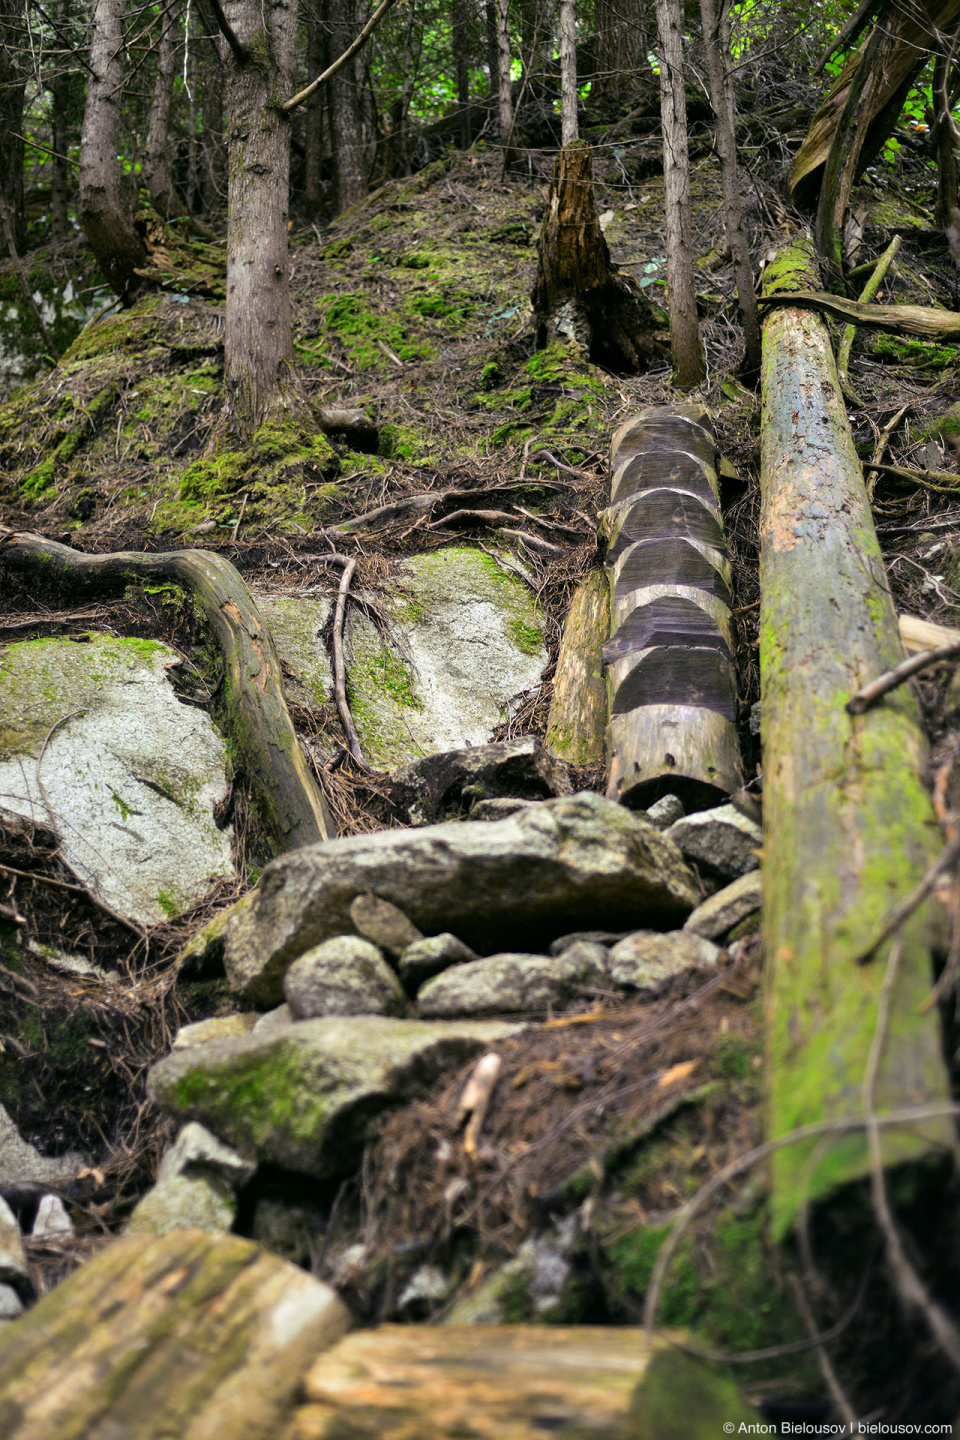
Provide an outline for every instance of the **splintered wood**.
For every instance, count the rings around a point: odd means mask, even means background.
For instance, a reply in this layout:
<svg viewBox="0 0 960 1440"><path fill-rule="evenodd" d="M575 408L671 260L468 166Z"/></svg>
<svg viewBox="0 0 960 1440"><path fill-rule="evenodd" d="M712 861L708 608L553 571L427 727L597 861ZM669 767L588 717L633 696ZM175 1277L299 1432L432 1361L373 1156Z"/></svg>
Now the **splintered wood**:
<svg viewBox="0 0 960 1440"><path fill-rule="evenodd" d="M694 809L715 802L742 784L736 729L736 691L731 618L731 570L720 517L716 447L709 412L695 404L643 411L616 431L611 446L611 506L601 515L601 532L607 540L606 564L612 596L611 638L602 649L607 671L610 719L607 734L610 763L607 796L632 806L644 806L670 791Z"/></svg>

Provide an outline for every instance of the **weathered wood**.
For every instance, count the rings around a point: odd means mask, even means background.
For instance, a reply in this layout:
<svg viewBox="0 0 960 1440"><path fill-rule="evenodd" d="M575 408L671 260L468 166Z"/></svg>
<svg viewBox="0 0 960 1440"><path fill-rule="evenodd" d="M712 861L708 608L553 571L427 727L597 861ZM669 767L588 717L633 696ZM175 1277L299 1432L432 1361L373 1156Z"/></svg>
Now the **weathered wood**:
<svg viewBox="0 0 960 1440"><path fill-rule="evenodd" d="M539 1440L546 1434L562 1440L677 1440L714 1440L725 1422L753 1428L758 1414L742 1402L731 1379L639 1328L525 1326L390 1326L352 1334L319 1358L306 1377L305 1398L281 1440L423 1440Z"/></svg>
<svg viewBox="0 0 960 1440"><path fill-rule="evenodd" d="M621 425L611 442L612 504L601 516L600 533L607 544L606 565L612 591L612 636L603 647L610 707L608 796L632 805L646 805L670 789L693 807L714 802L741 784L736 732L736 690L732 652L732 571L725 549L718 497L716 448L708 413L699 405L646 411Z"/></svg>
<svg viewBox="0 0 960 1440"><path fill-rule="evenodd" d="M294 1402L302 1376L319 1351L340 1338L349 1326L349 1315L331 1288L240 1237L188 1230L171 1232L161 1237L133 1234L112 1242L16 1322L0 1331L0 1434L7 1440L171 1440L275 1440Z"/></svg>
<svg viewBox="0 0 960 1440"><path fill-rule="evenodd" d="M893 902L914 887L938 846L930 801L920 780L925 748L915 704L905 689L860 719L846 716L843 705L862 686L903 656L878 544L825 325L807 309L777 307L763 322L763 360L760 662L763 704L764 798L764 929L767 972L767 1074L770 1139L806 1125L864 1115L864 1075L875 1034L887 956L885 947L869 965L855 963ZM879 1112L948 1098L935 1015L917 1014L930 985L936 902L930 902L902 926L900 959L872 1102ZM781 1149L773 1159L773 1217L778 1235L794 1222L807 1199L823 1197L870 1168L864 1135L858 1132ZM818 284L811 241L799 240L764 272L767 291L809 290ZM884 1129L884 1163L923 1159L948 1141L949 1126L942 1122L919 1129Z"/></svg>
<svg viewBox="0 0 960 1440"><path fill-rule="evenodd" d="M600 225L593 192L592 151L588 143L577 140L560 151L555 162L547 208L538 243L538 274L532 297L535 319L537 348L543 348L554 339L576 340L592 360L620 373L636 373L647 369L654 355L655 324L649 305L613 265Z"/></svg>
<svg viewBox="0 0 960 1440"><path fill-rule="evenodd" d="M758 303L766 309L786 304L794 308L811 308L819 310L832 317L866 328L888 333L913 335L940 343L955 343L960 341L960 313L911 305L880 305L847 300L824 291L793 291L787 296L764 294Z"/></svg>
<svg viewBox="0 0 960 1440"><path fill-rule="evenodd" d="M201 550L150 553L85 554L38 536L23 533L10 537L0 550L0 564L7 571L35 582L44 590L70 599L121 593L127 586L146 580L168 580L183 585L196 600L219 645L224 660L224 679L217 705L218 719L232 744L236 766L246 774L263 823L278 853L335 836L335 827L300 746L283 695L280 665L270 634L236 568L219 555Z"/></svg>
<svg viewBox="0 0 960 1440"><path fill-rule="evenodd" d="M610 630L610 599L606 578L602 570L594 570L580 585L574 595L566 618L555 672L545 742L555 754L574 764L600 764L604 757L604 732L607 716L607 690L603 673L602 646Z"/></svg>

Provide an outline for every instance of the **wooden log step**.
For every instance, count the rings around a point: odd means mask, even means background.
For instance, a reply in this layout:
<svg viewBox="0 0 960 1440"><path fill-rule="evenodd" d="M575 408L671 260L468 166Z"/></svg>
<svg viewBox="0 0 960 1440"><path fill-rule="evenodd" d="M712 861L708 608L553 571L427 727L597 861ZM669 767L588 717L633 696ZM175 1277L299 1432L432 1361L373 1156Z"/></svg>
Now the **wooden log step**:
<svg viewBox="0 0 960 1440"><path fill-rule="evenodd" d="M0 1334L0 1433L4 1440L209 1440L274 1440L288 1416L304 1373L319 1352L341 1337L350 1324L348 1312L331 1288L239 1236L182 1230L159 1236L132 1233L112 1242Z"/></svg>
<svg viewBox="0 0 960 1440"><path fill-rule="evenodd" d="M736 688L729 656L714 648L673 645L627 654L610 667L608 681L611 692L611 715L615 716L649 705L685 704L715 711L733 722L736 717Z"/></svg>
<svg viewBox="0 0 960 1440"><path fill-rule="evenodd" d="M607 795L629 805L645 806L670 789L695 809L714 803L741 783L736 730L737 705L732 624L732 567L725 549L719 503L718 460L710 415L701 405L643 411L619 427L611 445L611 506L601 515L600 536L607 543L606 566L610 582L612 636L603 649L609 697L608 753L610 760Z"/></svg>
<svg viewBox="0 0 960 1440"><path fill-rule="evenodd" d="M692 494L671 487L646 491L617 508L618 512L609 529L610 538L606 555L607 565L612 564L629 544L643 540L670 536L695 539L718 549L725 543L718 509Z"/></svg>

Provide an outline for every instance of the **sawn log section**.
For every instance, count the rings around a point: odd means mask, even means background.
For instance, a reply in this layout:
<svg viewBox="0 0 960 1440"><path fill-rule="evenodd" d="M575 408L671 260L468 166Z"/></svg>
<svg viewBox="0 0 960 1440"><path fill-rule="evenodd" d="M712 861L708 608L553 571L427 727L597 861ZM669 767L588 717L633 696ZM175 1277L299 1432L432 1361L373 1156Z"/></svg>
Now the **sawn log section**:
<svg viewBox="0 0 960 1440"><path fill-rule="evenodd" d="M283 695L280 665L269 631L261 619L249 591L233 565L215 553L199 550L154 553L85 554L35 535L17 533L0 546L0 567L35 582L40 589L67 597L112 595L139 581L164 580L181 584L195 599L222 652L224 667L223 689L217 706L221 723L232 744L237 767L245 772L266 830L277 853L335 836L335 827L301 749Z"/></svg>
<svg viewBox="0 0 960 1440"><path fill-rule="evenodd" d="M611 637L602 650L607 670L610 718L607 735L610 763L607 796L633 806L643 806L670 791L694 808L715 802L742 783L736 731L736 693L730 611L732 577L720 518L715 443L708 411L696 404L643 411L616 431L611 446L611 504L601 517L601 533L607 540L606 564L612 595Z"/></svg>
<svg viewBox="0 0 960 1440"><path fill-rule="evenodd" d="M761 603L760 648L763 718L764 820L764 940L767 992L767 1066L769 1138L776 1139L800 1127L946 1100L948 1090L935 1013L918 1013L932 983L932 951L937 937L936 901L919 910L903 925L888 1018L881 1020L890 946L881 947L869 963L859 963L891 906L910 892L939 848L931 803L920 779L926 752L914 700L906 687L860 718L847 715L844 705L862 686L897 663L904 653L825 323L809 308L794 308L785 297L763 322ZM778 1234L795 1222L805 1202L869 1172L864 1131L780 1149L773 1161L773 1215ZM764 291L784 296L818 289L811 241L796 240L765 270ZM941 1120L924 1127L883 1130L884 1165L928 1156L949 1140L949 1126ZM879 1026L882 1044L875 1084L866 1083Z"/></svg>

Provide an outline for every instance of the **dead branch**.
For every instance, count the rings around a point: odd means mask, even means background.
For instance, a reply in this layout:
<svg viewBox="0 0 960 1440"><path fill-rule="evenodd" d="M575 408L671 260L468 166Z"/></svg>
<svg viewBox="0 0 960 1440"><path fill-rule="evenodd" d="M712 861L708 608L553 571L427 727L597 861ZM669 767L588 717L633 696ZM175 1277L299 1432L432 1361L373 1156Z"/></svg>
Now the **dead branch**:
<svg viewBox="0 0 960 1440"><path fill-rule="evenodd" d="M344 654L344 626L347 596L356 566L356 560L351 558L346 561L338 590L333 626L334 683L337 706L347 739L351 755L361 768L367 772L370 768L364 758L348 702L346 690L346 674Z"/></svg>
<svg viewBox="0 0 960 1440"><path fill-rule="evenodd" d="M951 659L960 654L960 640L951 641L910 657L863 688L846 703L845 710L852 715L862 715L884 696L897 688L913 675L942 661Z"/></svg>

